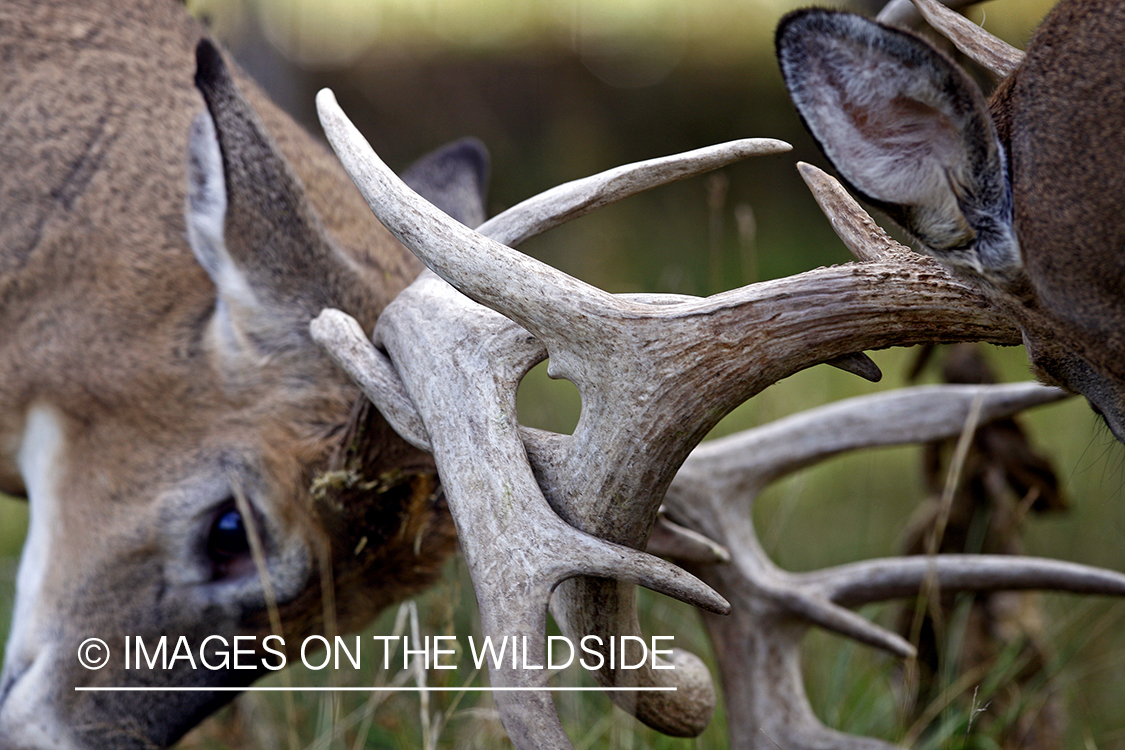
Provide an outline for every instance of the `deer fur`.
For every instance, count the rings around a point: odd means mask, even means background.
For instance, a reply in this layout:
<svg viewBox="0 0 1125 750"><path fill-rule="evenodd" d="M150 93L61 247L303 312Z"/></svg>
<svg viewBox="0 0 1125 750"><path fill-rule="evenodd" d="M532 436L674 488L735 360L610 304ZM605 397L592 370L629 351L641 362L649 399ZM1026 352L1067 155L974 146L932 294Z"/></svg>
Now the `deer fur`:
<svg viewBox="0 0 1125 750"><path fill-rule="evenodd" d="M308 336L308 321L327 304L346 309L370 332L380 311L422 268L375 220L333 154L289 119L237 70L237 85L203 29L171 0L72 3L13 0L0 7L0 409L0 490L31 501L30 531L18 577L15 615L0 682L0 749L167 746L232 694L85 693L75 686L132 685L137 678L123 669L123 637L186 634L197 644L207 635L263 635L277 618L291 644L305 633L355 629L388 604L433 580L454 539L430 457L405 444L361 399L359 391ZM455 216L478 223L485 159L476 145L461 144L418 166L415 185ZM264 587L249 547L218 556L210 541L222 513L234 513L259 538L270 587ZM170 686L246 685L266 671L173 669L165 678ZM81 640L103 638L116 658L100 671L83 670L74 658ZM335 481L309 487L329 468Z"/></svg>

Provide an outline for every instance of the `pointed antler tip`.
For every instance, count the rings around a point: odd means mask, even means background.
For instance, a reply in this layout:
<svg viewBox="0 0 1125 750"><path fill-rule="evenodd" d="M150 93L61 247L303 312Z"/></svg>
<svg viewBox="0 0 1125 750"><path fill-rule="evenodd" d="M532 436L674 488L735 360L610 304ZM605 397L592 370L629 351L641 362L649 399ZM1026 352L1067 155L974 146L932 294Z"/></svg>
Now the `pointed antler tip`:
<svg viewBox="0 0 1125 750"><path fill-rule="evenodd" d="M810 163L798 161L797 166L798 172L806 184L812 189L821 186L831 187L836 181L829 173L817 166Z"/></svg>
<svg viewBox="0 0 1125 750"><path fill-rule="evenodd" d="M779 139L767 138L761 138L757 139L747 139L748 142L755 142L770 149L769 153L783 153L792 151L793 146L787 142Z"/></svg>
<svg viewBox="0 0 1125 750"><path fill-rule="evenodd" d="M826 361L827 364L860 377L872 383L880 382L883 374L877 364L864 352L857 352L841 356Z"/></svg>

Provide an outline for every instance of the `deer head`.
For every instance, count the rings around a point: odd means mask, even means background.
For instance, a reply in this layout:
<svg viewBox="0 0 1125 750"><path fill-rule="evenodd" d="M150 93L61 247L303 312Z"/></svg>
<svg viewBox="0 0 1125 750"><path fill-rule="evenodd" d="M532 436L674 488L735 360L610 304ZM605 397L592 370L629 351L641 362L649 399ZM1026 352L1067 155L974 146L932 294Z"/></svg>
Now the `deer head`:
<svg viewBox="0 0 1125 750"><path fill-rule="evenodd" d="M1110 165L1125 144L1125 92L1119 81L1125 58L1118 41L1125 30L1125 8L1111 0L1063 0L1041 24L1020 63L1001 69L1008 74L987 103L975 83L952 61L915 35L849 14L818 10L799 11L784 19L777 32L778 54L786 84L806 125L847 184L917 238L920 248L981 289L1017 323L1034 369L1042 379L1083 394L1120 441L1125 439L1125 252L1125 226L1119 208L1125 177Z"/></svg>
<svg viewBox="0 0 1125 750"><path fill-rule="evenodd" d="M374 411L356 408L360 393L310 338L307 322L326 305L340 305L371 329L378 312L420 268L374 220L332 155L279 112L245 79L252 107L209 41L191 53L204 31L171 2L128 8L109 2L59 9L49 3L21 2L0 9L6 119L0 130L5 179L0 180L0 291L4 333L0 340L0 488L30 499L31 528L18 575L15 615L0 683L0 748L167 746L231 695L227 693L107 694L75 692L77 686L153 684L202 687L245 685L264 669L191 669L184 660L159 678L124 670L124 636L223 636L318 633L356 628L387 604L432 580L453 544L453 530L437 487L432 460L397 437ZM468 142L433 156L414 171L417 185L461 218L478 224L484 160L479 148ZM75 657L81 641L103 639L115 658L99 672L82 668Z"/></svg>

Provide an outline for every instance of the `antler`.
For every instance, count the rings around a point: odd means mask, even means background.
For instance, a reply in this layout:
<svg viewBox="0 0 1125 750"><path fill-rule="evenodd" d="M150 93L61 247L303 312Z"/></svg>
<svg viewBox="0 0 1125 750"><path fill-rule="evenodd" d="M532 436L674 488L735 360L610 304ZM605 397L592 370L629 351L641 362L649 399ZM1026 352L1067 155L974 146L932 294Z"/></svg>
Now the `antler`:
<svg viewBox="0 0 1125 750"><path fill-rule="evenodd" d="M885 23L912 26L923 19L953 43L959 50L998 78L1005 78L1012 74L1023 60L1024 53L977 26L953 9L974 4L981 0L948 0L944 4L936 0L891 0L877 16L877 20Z"/></svg>
<svg viewBox="0 0 1125 750"><path fill-rule="evenodd" d="M597 537L639 550L647 543L664 493L687 454L726 412L775 381L805 367L877 347L936 341L982 340L1015 344L1019 335L979 297L935 265L914 257L818 270L705 298L607 294L460 225L411 192L384 166L336 105L329 91L317 100L327 137L378 217L436 273L472 299L518 323L526 332L466 302L428 275L387 308L376 330L424 424L407 428L416 439L428 433L478 592L486 634L516 626L541 648L547 594L557 585L553 611L563 628L571 634L636 634L634 589L607 580L640 581L722 612L723 601L641 556L612 548L623 562L607 566L610 548L582 537L545 515L540 493L560 519ZM676 688L676 693L635 692L619 702L649 724L674 734L698 733L709 719L713 697L706 671L692 657L677 655L676 670L625 673L606 669L595 676L607 687ZM549 374L574 381L584 401L576 433L568 437L518 429L513 398L518 380L544 353L550 356ZM655 183L603 176L563 189L555 200L537 200L501 236L523 238L578 212ZM544 694L504 694L498 701L507 728L518 746L566 745ZM541 677L502 668L492 670L493 685L543 684ZM649 164L632 173L684 176L692 170L653 168ZM726 146L733 159L762 147ZM698 171L724 161L693 156ZM471 320L471 332L454 324Z"/></svg>
<svg viewBox="0 0 1125 750"><path fill-rule="evenodd" d="M914 649L900 637L851 613L847 608L878 601L916 595L927 587L949 591L984 591L1006 589L1048 589L1091 594L1125 595L1125 574L1059 561L1010 556L948 555L870 560L807 573L791 573L775 567L758 542L751 515L753 501L765 487L783 476L840 453L859 448L921 442L951 436L978 424L1067 396L1061 391L1029 383L998 386L940 386L909 389L832 404L701 446L691 454L670 487L663 506L670 525L684 530L670 543L666 537L648 550L681 562L731 601L730 617L703 615L721 664L739 665L722 673L732 748L771 750L780 744L797 749L833 747L843 750L888 750L893 746L879 740L843 734L824 726L811 711L801 678L799 642L810 625L818 626L901 656L913 656ZM811 165L801 164L799 170L839 236L856 257L867 263L903 258L907 251L884 233L833 178ZM683 538L692 532L721 553L707 557L706 548L696 540L683 555Z"/></svg>
<svg viewBox="0 0 1125 750"><path fill-rule="evenodd" d="M911 27L916 26L921 19L918 11L911 0L889 0L877 16L878 21L885 23ZM949 8L954 10L976 4L983 0L942 0L942 4Z"/></svg>
<svg viewBox="0 0 1125 750"><path fill-rule="evenodd" d="M995 386L940 386L913 388L836 403L700 446L688 459L669 489L664 508L671 519L731 550L730 564L682 562L732 601L730 617L704 616L720 662L739 666L722 672L732 748L773 749L777 743L796 749L832 747L851 750L893 747L882 741L842 734L823 726L811 711L801 678L799 643L808 626L816 625L905 657L914 650L897 636L842 608L918 594L927 585L950 591L1013 589L1053 589L1082 593L1125 595L1125 574L1063 562L1011 556L967 555L919 556L866 561L805 573L793 573L777 568L760 547L751 518L752 502L768 484L791 472L851 449L926 441L958 434L972 420L983 422L1064 397L1060 391L1032 383Z"/></svg>

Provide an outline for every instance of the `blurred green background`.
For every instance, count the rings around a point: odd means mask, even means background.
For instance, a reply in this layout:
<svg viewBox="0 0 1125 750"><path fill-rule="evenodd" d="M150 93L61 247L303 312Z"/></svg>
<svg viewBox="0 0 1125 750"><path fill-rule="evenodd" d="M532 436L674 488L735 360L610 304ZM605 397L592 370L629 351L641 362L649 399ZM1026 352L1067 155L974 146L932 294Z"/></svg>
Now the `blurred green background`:
<svg viewBox="0 0 1125 750"><path fill-rule="evenodd" d="M556 2L515 0L190 0L191 12L207 19L243 65L299 120L318 133L312 108L315 90L328 85L383 158L396 168L449 140L472 134L486 143L494 158L490 210L498 211L556 184L624 163L743 137L778 137L794 144L794 153L749 162L631 199L530 242L522 249L588 282L614 292L675 292L702 295L850 259L796 175L797 160L826 165L805 134L782 88L772 51L772 32L783 12L807 3L784 0L567 0ZM763 544L780 566L803 570L896 552L902 529L924 495L916 447L845 456L782 482L762 495L754 511ZM359 698L301 698L295 709L281 700L251 698L191 743L196 747L285 747L292 726L302 746L328 747L338 726L348 747L494 747L503 742L485 698L436 696L428 708L415 696L396 696L380 707ZM1122 451L1081 402L1074 399L1027 416L1034 441L1052 455L1073 507L1066 514L1029 521L1025 538L1028 552L1125 570L1125 500L1122 491ZM1125 748L1125 603L1053 595L1044 598L1046 627L1057 650L1058 684L1069 715L1067 747ZM896 712L894 663L837 639L814 633L807 639L805 664L813 706L830 726L896 740L907 730ZM839 398L902 386L914 353L890 350L873 355L886 373L877 386L829 368L816 368L779 383L725 419L715 432L722 435ZM698 740L668 740L638 726L599 697L558 700L577 747L723 747L723 716ZM520 390L520 419L531 425L568 432L577 420L578 396L571 385L548 380L540 366ZM462 569L453 561L446 582L419 602L420 626L430 634L473 633L473 600ZM0 499L0 640L6 637L20 547L26 527L26 503ZM1050 5L1050 0L996 0L971 16L1018 47ZM697 619L689 609L645 594L648 632L677 635L676 643L708 652ZM989 355L1007 380L1028 379L1024 352L1012 348ZM421 717L440 715L450 723L423 732ZM396 613L390 611L372 632L390 633Z"/></svg>

